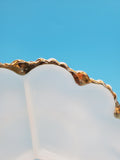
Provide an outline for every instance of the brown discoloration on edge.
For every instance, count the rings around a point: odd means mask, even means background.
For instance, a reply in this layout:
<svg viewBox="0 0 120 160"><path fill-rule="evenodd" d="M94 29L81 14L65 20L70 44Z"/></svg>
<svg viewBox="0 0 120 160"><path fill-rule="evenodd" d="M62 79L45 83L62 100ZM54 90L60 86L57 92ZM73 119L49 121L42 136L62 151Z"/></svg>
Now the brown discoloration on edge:
<svg viewBox="0 0 120 160"><path fill-rule="evenodd" d="M120 119L120 105L117 100L116 104L114 114L115 117Z"/></svg>
<svg viewBox="0 0 120 160"><path fill-rule="evenodd" d="M0 63L0 68L5 68L13 71L17 73L17 74L24 75L31 71L34 68L40 65L47 64L53 64L61 67L65 69L70 73L71 73L76 83L81 86L84 85L91 83L103 85L106 88L111 92L114 98L115 102L115 110L114 115L116 118L120 118L120 104L118 103L116 93L114 93L110 85L105 84L103 81L99 80L95 80L91 78L89 78L89 77L85 72L81 71L74 71L73 69L69 68L67 64L62 62L58 62L57 60L52 58L47 60L42 58L41 58L37 59L37 60L33 62L34 61L27 62L23 60L16 60L9 64L7 63L3 63L5 64Z"/></svg>
<svg viewBox="0 0 120 160"><path fill-rule="evenodd" d="M86 73L82 71L78 71L77 74L77 76L79 80L80 85L84 85L90 83L91 83L91 81L89 77Z"/></svg>

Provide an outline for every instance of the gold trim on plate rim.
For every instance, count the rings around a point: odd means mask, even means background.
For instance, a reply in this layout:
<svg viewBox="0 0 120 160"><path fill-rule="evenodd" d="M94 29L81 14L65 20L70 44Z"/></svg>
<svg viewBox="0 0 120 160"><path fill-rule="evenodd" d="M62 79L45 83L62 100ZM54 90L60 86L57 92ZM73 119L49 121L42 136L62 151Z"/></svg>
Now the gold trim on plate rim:
<svg viewBox="0 0 120 160"><path fill-rule="evenodd" d="M3 63L5 64L0 63L0 68L5 68L13 71L17 73L17 74L24 75L26 74L34 68L40 65L47 64L52 64L57 65L64 68L65 69L72 74L73 77L76 83L81 86L84 85L91 83L103 85L106 88L111 92L114 98L115 102L115 108L114 115L115 117L120 119L120 105L118 101L117 102L117 97L115 91L114 93L110 85L106 84L101 80L95 80L91 78L89 78L89 77L85 72L81 71L74 71L73 69L69 68L67 64L63 62L58 62L56 59L52 58L47 60L42 58L40 58L35 61L31 61L27 62L23 60L16 60L9 64L10 63Z"/></svg>

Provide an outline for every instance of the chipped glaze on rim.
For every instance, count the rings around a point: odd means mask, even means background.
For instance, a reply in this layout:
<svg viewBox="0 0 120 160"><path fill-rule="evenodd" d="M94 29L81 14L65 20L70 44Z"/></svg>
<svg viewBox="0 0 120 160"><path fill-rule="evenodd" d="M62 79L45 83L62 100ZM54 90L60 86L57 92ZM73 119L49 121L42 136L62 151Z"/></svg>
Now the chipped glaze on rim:
<svg viewBox="0 0 120 160"><path fill-rule="evenodd" d="M115 117L120 119L120 105L118 101L117 102L117 97L115 91L114 93L110 85L106 84L101 80L95 80L91 78L89 78L89 77L85 72L81 71L74 71L73 69L69 68L67 64L63 62L58 62L56 59L52 58L47 60L42 58L40 58L35 61L31 61L27 62L23 60L16 60L9 64L10 63L3 63L5 64L0 63L0 68L5 68L13 71L17 73L17 74L24 75L26 74L34 68L40 65L47 64L52 64L62 67L68 71L70 73L71 73L76 83L81 86L84 85L91 83L103 85L106 88L111 92L114 98L115 102L115 108L114 115Z"/></svg>

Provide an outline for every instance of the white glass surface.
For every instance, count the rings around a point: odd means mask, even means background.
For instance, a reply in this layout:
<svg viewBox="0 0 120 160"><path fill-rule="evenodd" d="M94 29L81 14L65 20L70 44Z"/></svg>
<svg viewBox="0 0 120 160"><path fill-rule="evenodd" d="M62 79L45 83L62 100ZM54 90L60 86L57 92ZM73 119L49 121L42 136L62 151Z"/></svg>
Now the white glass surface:
<svg viewBox="0 0 120 160"><path fill-rule="evenodd" d="M28 112L26 106L24 87L22 77L11 71L6 69L0 69L0 160L19 160L19 157L22 157L20 156L28 153L26 152L30 152L32 151L31 134L29 125Z"/></svg>
<svg viewBox="0 0 120 160"><path fill-rule="evenodd" d="M76 84L71 74L63 68L55 65L50 65L42 65L37 67L24 76L18 75L11 71L3 69L0 69L0 119L0 159L5 160L70 160L119 160L120 156L120 141L119 137L120 133L120 121L114 118L113 114L115 105L114 99L110 91L101 85L93 84L89 84L84 86L80 86Z"/></svg>

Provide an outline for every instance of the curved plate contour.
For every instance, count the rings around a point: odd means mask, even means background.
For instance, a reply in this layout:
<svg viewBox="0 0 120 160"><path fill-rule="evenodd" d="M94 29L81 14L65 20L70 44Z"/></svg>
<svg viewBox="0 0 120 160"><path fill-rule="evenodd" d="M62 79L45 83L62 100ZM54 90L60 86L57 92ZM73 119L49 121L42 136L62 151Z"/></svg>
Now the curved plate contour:
<svg viewBox="0 0 120 160"><path fill-rule="evenodd" d="M117 96L115 92L113 92L112 87L110 85L106 84L101 80L95 80L91 78L83 71L75 71L69 67L66 63L62 62L58 62L56 59L52 58L51 58L47 60L43 58L40 58L35 61L29 61L29 62L22 60L15 60L11 63L10 64L8 63L3 63L5 64L0 63L0 68L5 68L13 71L20 75L24 75L26 74L36 67L44 64L53 64L61 67L65 69L70 73L71 73L76 83L81 86L84 85L91 83L102 85L109 90L112 94L114 98L115 102L115 106L114 115L115 117L120 119L120 105L118 101L117 100Z"/></svg>
<svg viewBox="0 0 120 160"><path fill-rule="evenodd" d="M110 89L102 82L97 83L94 80L90 79L86 73L78 71L79 72L74 71L62 63L57 64L56 60L47 60L47 62L42 65L35 65L39 67L33 67L30 71L20 75L13 72L13 69L8 70L3 67L0 70L0 106L1 110L0 115L0 159L5 160L47 160L99 160L103 159L110 160L119 160L120 154L120 142L119 135L120 133L119 120L114 117L113 114L116 101L114 95ZM19 64L20 61L16 61L18 66L22 66L26 63L34 63L32 62L23 62L23 64ZM24 72L24 69L20 70Z"/></svg>

